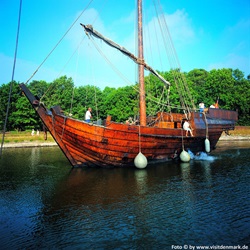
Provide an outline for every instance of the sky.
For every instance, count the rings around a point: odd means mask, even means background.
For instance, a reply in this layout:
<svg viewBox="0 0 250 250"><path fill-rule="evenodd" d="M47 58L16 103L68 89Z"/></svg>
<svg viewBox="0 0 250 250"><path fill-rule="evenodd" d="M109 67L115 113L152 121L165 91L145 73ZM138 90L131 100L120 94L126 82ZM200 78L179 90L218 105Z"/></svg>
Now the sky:
<svg viewBox="0 0 250 250"><path fill-rule="evenodd" d="M61 76L66 75L73 78L75 86L94 85L102 89L108 86L118 88L137 82L137 66L129 59L114 49L107 46L104 42L94 39L94 43L87 37L80 23L92 24L94 28L105 36L128 49L131 53L136 53L135 42L135 0L118 1L113 0L22 0L20 24L14 79L19 82L25 82L35 80L43 80L50 82ZM224 68L240 69L247 77L250 73L250 0L161 0L161 12L164 16L178 57L178 62L181 70L187 72L196 68L208 70ZM12 76L17 37L18 20L20 0L0 0L0 84L10 83ZM154 3L159 3L159 0L145 0L143 4L144 10L145 34L145 58L155 70L168 71L172 65L167 62L165 56L161 59L155 59L156 55L163 55L162 51L165 43L159 41L154 29L158 30ZM97 45L103 56L95 49L95 44ZM31 78L32 74L38 69L37 73ZM155 55L147 57L146 53ZM75 25L69 30L76 19ZM63 40L57 45L63 36Z"/></svg>

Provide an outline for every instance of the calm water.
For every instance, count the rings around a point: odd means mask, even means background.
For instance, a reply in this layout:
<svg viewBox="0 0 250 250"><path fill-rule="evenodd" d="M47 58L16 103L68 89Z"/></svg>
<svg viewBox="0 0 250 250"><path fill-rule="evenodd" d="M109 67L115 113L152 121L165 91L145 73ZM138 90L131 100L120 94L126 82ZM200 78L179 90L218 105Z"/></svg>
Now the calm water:
<svg viewBox="0 0 250 250"><path fill-rule="evenodd" d="M4 149L0 164L0 249L144 249L173 249L172 245L182 248L185 244L198 245L250 245L250 196L249 192L250 168L250 142L220 143L216 151L203 159L196 159L188 163L169 162L142 170L132 168L126 169L71 169L70 165L57 147L45 148L13 149Z"/></svg>

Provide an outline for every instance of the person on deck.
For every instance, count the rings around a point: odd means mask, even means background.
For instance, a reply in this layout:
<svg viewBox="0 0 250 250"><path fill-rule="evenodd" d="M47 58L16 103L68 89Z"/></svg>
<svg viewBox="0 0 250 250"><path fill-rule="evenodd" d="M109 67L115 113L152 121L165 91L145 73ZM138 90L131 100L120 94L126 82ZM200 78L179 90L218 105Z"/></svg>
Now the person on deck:
<svg viewBox="0 0 250 250"><path fill-rule="evenodd" d="M92 108L91 110L90 106L86 112L85 117L85 122L89 122L88 123L91 121L92 115L91 116Z"/></svg>
<svg viewBox="0 0 250 250"><path fill-rule="evenodd" d="M218 98L217 101L209 107L212 108L217 108L218 110L219 106L218 100L219 102Z"/></svg>
<svg viewBox="0 0 250 250"><path fill-rule="evenodd" d="M200 102L199 105L200 117L202 117L202 113L205 112L205 104L202 102Z"/></svg>
<svg viewBox="0 0 250 250"><path fill-rule="evenodd" d="M135 124L132 118L133 117L129 117L128 121L127 119L125 123L128 125L132 125Z"/></svg>
<svg viewBox="0 0 250 250"><path fill-rule="evenodd" d="M201 113L204 111L205 105L202 101L200 104L199 102L199 108Z"/></svg>
<svg viewBox="0 0 250 250"><path fill-rule="evenodd" d="M216 109L217 108L218 109L219 108L219 104L218 101L219 101L218 99L214 105Z"/></svg>
<svg viewBox="0 0 250 250"><path fill-rule="evenodd" d="M191 130L190 125L188 121L186 119L183 124L183 128L186 132L186 136L188 136L188 132L190 132L190 134L193 138L192 128Z"/></svg>

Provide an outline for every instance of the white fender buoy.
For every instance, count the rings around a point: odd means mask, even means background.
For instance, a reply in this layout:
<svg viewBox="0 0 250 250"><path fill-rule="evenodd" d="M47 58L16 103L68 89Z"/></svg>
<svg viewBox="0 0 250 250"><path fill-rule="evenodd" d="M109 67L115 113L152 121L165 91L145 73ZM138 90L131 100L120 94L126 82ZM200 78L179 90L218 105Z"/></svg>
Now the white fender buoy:
<svg viewBox="0 0 250 250"><path fill-rule="evenodd" d="M205 150L208 154L210 151L210 142L206 137L205 142Z"/></svg>
<svg viewBox="0 0 250 250"><path fill-rule="evenodd" d="M182 162L189 162L191 158L189 153L183 149L183 150L180 155L180 158Z"/></svg>
<svg viewBox="0 0 250 250"><path fill-rule="evenodd" d="M135 166L140 169L142 169L146 167L148 163L147 160L147 159L140 151L136 157L135 156L134 162Z"/></svg>

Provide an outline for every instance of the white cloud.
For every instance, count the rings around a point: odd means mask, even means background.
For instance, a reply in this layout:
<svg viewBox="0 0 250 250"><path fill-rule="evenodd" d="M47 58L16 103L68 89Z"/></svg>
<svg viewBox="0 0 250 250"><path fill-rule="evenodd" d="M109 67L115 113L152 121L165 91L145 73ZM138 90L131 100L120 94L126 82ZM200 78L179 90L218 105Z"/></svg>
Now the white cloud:
<svg viewBox="0 0 250 250"><path fill-rule="evenodd" d="M192 42L195 37L195 34L194 29L192 26L192 22L185 10L178 10L174 13L166 16L166 20L168 20L168 22L169 28L174 40L178 42L179 43L181 43L185 42L185 45L190 42Z"/></svg>

